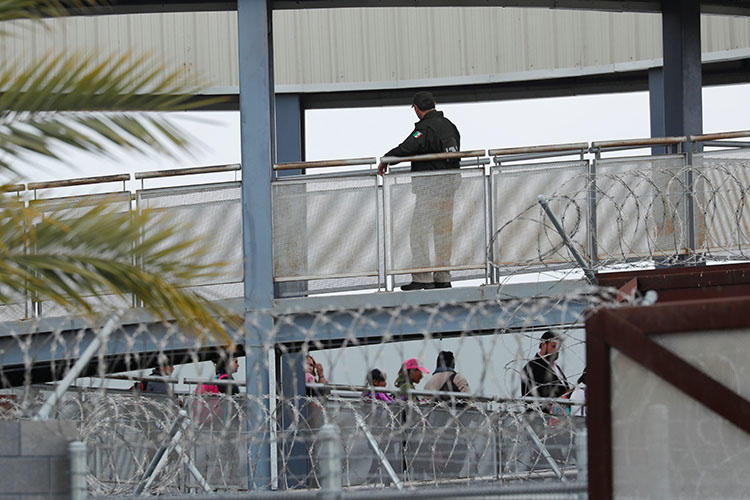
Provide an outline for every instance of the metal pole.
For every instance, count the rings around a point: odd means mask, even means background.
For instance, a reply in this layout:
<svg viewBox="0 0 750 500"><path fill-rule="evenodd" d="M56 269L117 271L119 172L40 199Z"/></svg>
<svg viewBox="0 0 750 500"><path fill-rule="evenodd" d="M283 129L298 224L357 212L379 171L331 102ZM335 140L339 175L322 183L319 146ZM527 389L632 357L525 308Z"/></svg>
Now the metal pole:
<svg viewBox="0 0 750 500"><path fill-rule="evenodd" d="M588 466L587 443L587 427L583 427L576 432L575 440L577 476L577 483L588 485ZM579 500L586 500L588 497L587 493L579 493Z"/></svg>
<svg viewBox="0 0 750 500"><path fill-rule="evenodd" d="M598 282L594 274L575 248L557 219L550 209L546 199L543 195L538 195L538 201L546 213L555 228L560 235L565 245L569 250L578 264L582 269L588 280L591 284L596 285Z"/></svg>
<svg viewBox="0 0 750 500"><path fill-rule="evenodd" d="M141 481L135 489L134 494L139 495L148 488L159 473L163 469L172 450L177 446L182 434L181 428L187 416L186 410L180 410L177 418L174 422L169 432L170 441L167 445L160 448L152 459Z"/></svg>
<svg viewBox="0 0 750 500"><path fill-rule="evenodd" d="M87 496L87 456L86 445L80 441L72 441L68 447L69 454L70 478L70 500L86 500Z"/></svg>
<svg viewBox="0 0 750 500"><path fill-rule="evenodd" d="M597 191L596 176L597 164L599 159L600 153L597 151L595 160L589 164L588 175L588 198L589 220L588 242L590 263L594 266L598 264L598 236L597 198Z"/></svg>
<svg viewBox="0 0 750 500"><path fill-rule="evenodd" d="M685 153L685 172L684 176L685 190L684 196L685 202L685 221L687 233L687 247L693 255L692 257L695 258L696 241L694 207L694 195L693 162L693 143L686 143L688 149Z"/></svg>
<svg viewBox="0 0 750 500"><path fill-rule="evenodd" d="M365 435L365 436L370 447L389 476L398 490L403 490L403 485L398 476L385 455L380 448L375 438L370 431L361 415L357 411L353 411L356 422Z"/></svg>
<svg viewBox="0 0 750 500"><path fill-rule="evenodd" d="M320 449L319 460L321 471L321 500L336 500L341 498L342 490L342 456L340 436L340 431L334 424L328 423L322 426L318 433L318 440L320 444Z"/></svg>
<svg viewBox="0 0 750 500"><path fill-rule="evenodd" d="M524 421L525 429L540 452L552 469L557 478L563 482L567 482L561 470L545 446L531 426L527 421Z"/></svg>
<svg viewBox="0 0 750 500"><path fill-rule="evenodd" d="M272 15L270 0L237 0L238 37L242 175L242 201L244 312L245 325L244 344L246 359L247 401L248 409L247 432L258 439L250 439L248 453L249 489L269 488L271 484L269 425L265 417L269 415L267 351L273 341L269 337L273 328L272 310L274 294L273 278L271 182L275 143L273 70Z"/></svg>
<svg viewBox="0 0 750 500"><path fill-rule="evenodd" d="M106 341L111 333L118 325L119 321L117 316L113 314L97 334L79 358L71 369L57 386L55 390L46 401L33 420L47 420L52 410L55 406L57 402L80 374L96 353L96 352Z"/></svg>

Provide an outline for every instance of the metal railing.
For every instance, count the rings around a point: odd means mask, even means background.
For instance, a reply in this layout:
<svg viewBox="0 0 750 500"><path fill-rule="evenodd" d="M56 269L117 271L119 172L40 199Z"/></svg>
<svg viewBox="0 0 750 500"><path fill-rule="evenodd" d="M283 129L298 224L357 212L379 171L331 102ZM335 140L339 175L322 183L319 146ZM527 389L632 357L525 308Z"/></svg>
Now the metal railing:
<svg viewBox="0 0 750 500"><path fill-rule="evenodd" d="M621 263L643 262L649 265L661 265L680 260L748 259L750 215L745 203L750 177L750 143L736 140L750 136L750 130L686 137L651 138L492 149L404 158L376 157L276 164L273 168L279 175L272 181L274 278L277 283L297 282L281 291L280 296L362 289L391 290L408 279L408 273L450 272L452 281L476 278L495 284L509 274L555 269L574 269L576 265L536 200L543 194L572 244L594 270ZM219 298L242 297L240 165L211 166L98 177L17 185L19 197L33 191L33 203L49 203L58 209L65 203L81 203L101 195L54 198L48 194L62 188L117 182L123 183L117 195L129 210L152 208L169 213L174 221L185 221L190 228L181 233L190 238L208 236L215 242L205 261L226 261L231 264L223 275L194 285ZM462 168L457 171L413 172L397 167L384 176L376 176L375 165L384 163L460 157ZM0 317L7 319L64 313L27 297L1 307ZM232 173L233 180L190 186L146 187L143 181L160 178L176 183L186 175ZM131 195L126 183L140 180L140 186ZM648 150L640 156L621 156L625 151Z"/></svg>
<svg viewBox="0 0 750 500"><path fill-rule="evenodd" d="M569 400L488 398L430 391L409 391L415 399L386 402L360 396L367 387L348 387L355 392L317 385L309 388L315 395L282 400L272 414L265 415L263 427L248 428L247 423L258 404L242 395L232 397L217 394L174 396L94 391L68 392L58 406L55 416L76 422L80 440L87 442L89 490L97 494L170 493L245 491L253 481L254 467L247 468L248 443L259 441L277 448L271 487L278 490L316 489L330 484L332 469L326 469L326 439L337 439L341 452L337 458L336 481L344 490L355 491L364 488L388 488L395 492L404 488L451 487L456 484L507 486L513 484L561 486L581 478L585 448L578 440L579 432L585 431L585 418L572 416L566 409ZM327 425L332 425L336 435L327 437L321 431ZM274 426L273 444L264 426ZM553 402L558 408L550 413Z"/></svg>

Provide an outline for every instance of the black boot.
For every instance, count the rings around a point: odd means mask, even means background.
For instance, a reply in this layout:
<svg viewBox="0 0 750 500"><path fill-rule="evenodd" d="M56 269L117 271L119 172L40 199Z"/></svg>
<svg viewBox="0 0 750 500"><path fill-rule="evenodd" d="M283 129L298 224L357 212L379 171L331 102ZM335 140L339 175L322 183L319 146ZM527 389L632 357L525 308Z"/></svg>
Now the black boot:
<svg viewBox="0 0 750 500"><path fill-rule="evenodd" d="M413 282L406 285L401 286L401 291L407 291L427 289L431 289L435 288L435 284L431 283L421 282Z"/></svg>

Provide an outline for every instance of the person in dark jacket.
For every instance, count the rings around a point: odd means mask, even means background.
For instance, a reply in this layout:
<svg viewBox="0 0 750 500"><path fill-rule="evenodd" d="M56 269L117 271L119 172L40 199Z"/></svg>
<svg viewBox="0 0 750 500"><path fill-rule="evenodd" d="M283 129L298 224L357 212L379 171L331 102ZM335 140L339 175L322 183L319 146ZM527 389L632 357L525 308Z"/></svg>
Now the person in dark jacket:
<svg viewBox="0 0 750 500"><path fill-rule="evenodd" d="M170 385L166 380L153 380L157 378L170 378L175 368L171 365L163 365L153 369L147 376L152 380L143 380L135 383L131 389L142 393L161 394L169 394L173 391Z"/></svg>
<svg viewBox="0 0 750 500"><path fill-rule="evenodd" d="M215 378L218 380L233 380L233 374L237 372L239 367L237 358L230 354L214 360L215 368ZM235 395L239 393L239 389L237 385L229 383L231 384L215 384L219 393L230 395Z"/></svg>
<svg viewBox="0 0 750 500"><path fill-rule="evenodd" d="M432 176L413 176L411 184L412 192L416 198L410 233L410 244L412 255L412 267L418 268L450 266L452 249L453 213L453 206L456 191L460 182L460 175L456 172ZM435 98L430 92L420 91L415 94L413 100L413 108L419 120L414 129L402 143L384 154L389 157L401 157L435 153L448 153L460 151L460 135L457 127L440 112L435 109ZM412 274L412 282L401 287L402 290L413 290L450 287L450 271L437 271L433 272L416 272ZM411 172L421 172L452 169L458 170L460 163L458 158L422 161L412 161ZM435 254L434 264L429 257L429 238L433 239ZM377 171L381 175L387 172L388 164L380 163Z"/></svg>
<svg viewBox="0 0 750 500"><path fill-rule="evenodd" d="M560 398L570 391L570 387L562 370L556 363L559 356L560 342L558 334L552 330L548 330L542 336L539 345L540 349L536 356L525 365L521 373L521 397Z"/></svg>

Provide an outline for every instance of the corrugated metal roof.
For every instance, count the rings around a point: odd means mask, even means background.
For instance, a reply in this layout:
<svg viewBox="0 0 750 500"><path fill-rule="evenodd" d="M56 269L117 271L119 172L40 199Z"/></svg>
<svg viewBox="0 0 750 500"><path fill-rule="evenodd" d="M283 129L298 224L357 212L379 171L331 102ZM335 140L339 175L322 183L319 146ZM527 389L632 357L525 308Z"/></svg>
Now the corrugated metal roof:
<svg viewBox="0 0 750 500"><path fill-rule="evenodd" d="M452 81L496 81L574 75L577 70L591 72L591 68L614 69L619 65L640 62L654 66L661 55L661 22L659 14L648 14L486 7L456 8L419 8L284 10L274 12L275 83L281 88L315 91L337 88L392 88L432 79L446 84ZM9 28L16 36L4 39L2 64L16 58L27 61L56 48L65 47L71 50L117 52L130 49L151 52L178 67L188 76L204 75L217 92L235 92L238 85L236 12L197 12L61 18L37 23L20 22ZM702 17L703 53L750 50L750 18Z"/></svg>

